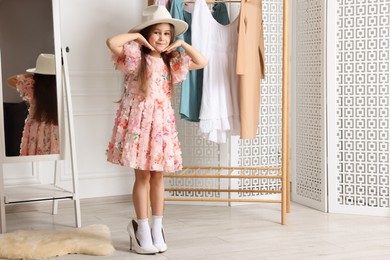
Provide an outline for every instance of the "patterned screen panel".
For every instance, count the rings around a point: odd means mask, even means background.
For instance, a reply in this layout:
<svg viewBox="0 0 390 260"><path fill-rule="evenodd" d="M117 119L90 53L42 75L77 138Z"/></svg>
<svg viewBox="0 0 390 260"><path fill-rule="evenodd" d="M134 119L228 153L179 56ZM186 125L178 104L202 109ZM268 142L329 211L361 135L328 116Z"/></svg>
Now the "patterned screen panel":
<svg viewBox="0 0 390 260"><path fill-rule="evenodd" d="M337 205L351 207L390 208L390 163L389 159L390 153L390 64L390 0L338 0L337 65L337 117L338 139L337 148L338 152L337 179Z"/></svg>
<svg viewBox="0 0 390 260"><path fill-rule="evenodd" d="M296 65L295 69L296 83L292 88L295 94L295 103L296 113L294 117L295 123L295 140L296 146L292 153L293 158L295 158L295 186L294 191L295 199L303 203L308 202L312 206L320 209L324 199L322 187L324 180L325 172L324 168L325 160L324 156L325 142L323 131L324 125L324 115L325 107L323 102L324 98L325 88L323 80L324 76L324 25L323 21L324 13L324 0L317 0L303 1L296 1L295 11L296 15L295 25L296 45L295 52Z"/></svg>

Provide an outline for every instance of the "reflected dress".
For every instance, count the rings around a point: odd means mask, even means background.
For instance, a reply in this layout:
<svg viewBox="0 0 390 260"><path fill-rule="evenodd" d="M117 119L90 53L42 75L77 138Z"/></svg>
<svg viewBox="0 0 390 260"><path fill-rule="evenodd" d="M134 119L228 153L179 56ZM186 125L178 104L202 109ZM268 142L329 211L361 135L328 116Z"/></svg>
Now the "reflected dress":
<svg viewBox="0 0 390 260"><path fill-rule="evenodd" d="M26 77L23 75L18 75L17 77L16 88L22 98L29 103L28 115L25 121L21 143L20 150L20 155L24 156L27 155L36 155L55 154L59 154L59 130L58 126L51 123L42 122L37 120L33 119L36 103L34 96L34 81L31 77Z"/></svg>
<svg viewBox="0 0 390 260"><path fill-rule="evenodd" d="M172 172L177 171L182 169L182 162L180 145L177 132L175 115L171 103L171 92L168 68L161 57L154 57L150 55L146 55L146 59L148 71L148 92L144 99L140 91L139 71L141 63L141 53L140 46L135 40L125 45L123 49L124 54L124 58L113 57L116 68L125 74L124 87L124 92L115 118L112 136L108 146L107 155L107 160L112 163L136 169L142 170ZM187 54L175 51L172 55L170 66L172 81L174 83L178 83L184 80L188 72L191 59Z"/></svg>

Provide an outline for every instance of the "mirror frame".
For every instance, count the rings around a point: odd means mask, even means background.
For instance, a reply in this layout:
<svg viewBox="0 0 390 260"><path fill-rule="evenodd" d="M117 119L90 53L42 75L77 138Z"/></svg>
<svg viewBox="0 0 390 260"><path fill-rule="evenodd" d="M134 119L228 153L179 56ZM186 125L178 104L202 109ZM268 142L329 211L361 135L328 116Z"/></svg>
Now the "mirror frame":
<svg viewBox="0 0 390 260"><path fill-rule="evenodd" d="M39 155L17 156L6 156L4 128L4 124L3 97L3 91L2 81L0 80L0 100L1 104L0 109L0 154L0 163L26 162L47 161L57 160L61 160L64 158L65 150L64 112L63 89L63 78L62 55L61 51L60 26L60 0L51 0L52 4L54 44L54 50L56 62L56 73L57 95L58 117L58 121L60 141L60 153L58 154ZM0 47L0 79L2 78L1 51Z"/></svg>

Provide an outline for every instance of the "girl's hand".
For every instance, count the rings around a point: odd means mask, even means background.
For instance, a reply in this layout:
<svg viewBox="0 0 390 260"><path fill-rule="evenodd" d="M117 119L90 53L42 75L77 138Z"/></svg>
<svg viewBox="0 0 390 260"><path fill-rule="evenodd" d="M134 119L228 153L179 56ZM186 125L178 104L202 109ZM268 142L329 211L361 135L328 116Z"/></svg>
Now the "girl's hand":
<svg viewBox="0 0 390 260"><path fill-rule="evenodd" d="M139 33L122 33L124 34L119 34L111 37L106 40L107 45L114 55L118 56L119 58L123 58L124 56L123 52L123 48L125 44L131 41L136 41L141 45L143 45L153 51L155 51L155 50L143 36Z"/></svg>
<svg viewBox="0 0 390 260"><path fill-rule="evenodd" d="M27 79L33 79L33 74L29 73L24 73L26 74L21 74L12 76L7 79L7 84L12 87L16 87L17 80L17 76L23 76Z"/></svg>
<svg viewBox="0 0 390 260"><path fill-rule="evenodd" d="M17 75L16 75L9 77L7 80L7 84L12 87L16 87L17 79Z"/></svg>
<svg viewBox="0 0 390 260"><path fill-rule="evenodd" d="M151 46L149 42L148 42L140 33L137 39L138 42L142 45L148 48L153 51L156 51L153 46Z"/></svg>
<svg viewBox="0 0 390 260"><path fill-rule="evenodd" d="M166 48L163 52L168 53L170 53L175 50L179 47L182 46L182 42L184 41L181 40L177 40L174 42Z"/></svg>

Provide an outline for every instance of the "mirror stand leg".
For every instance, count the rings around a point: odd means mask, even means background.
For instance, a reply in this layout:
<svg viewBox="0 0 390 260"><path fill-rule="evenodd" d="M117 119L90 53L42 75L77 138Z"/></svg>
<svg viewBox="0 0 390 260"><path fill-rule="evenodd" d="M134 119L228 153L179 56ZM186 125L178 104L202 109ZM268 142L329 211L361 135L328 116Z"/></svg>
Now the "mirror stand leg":
<svg viewBox="0 0 390 260"><path fill-rule="evenodd" d="M54 171L54 180L53 182L56 187L59 182L59 162L60 162L59 160L55 160ZM54 215L58 214L58 200L53 200L52 209L52 214Z"/></svg>
<svg viewBox="0 0 390 260"><path fill-rule="evenodd" d="M6 227L5 210L5 206L4 197L2 193L0 196L1 197L0 208L0 219L1 223L0 228L0 234L5 233L6 233Z"/></svg>
<svg viewBox="0 0 390 260"><path fill-rule="evenodd" d="M73 188L73 195L75 215L76 227L81 227L81 215L78 183L78 173L76 159L77 158L76 154L74 132L73 109L71 99L71 94L70 89L68 68L67 53L70 50L66 47L61 49L62 51L63 65L62 67L65 96L65 101L67 109L67 114L69 137L70 148L71 158L72 176Z"/></svg>
<svg viewBox="0 0 390 260"><path fill-rule="evenodd" d="M80 202L79 198L78 198L74 200L75 215L76 223L76 227L79 228L81 227L81 217Z"/></svg>
<svg viewBox="0 0 390 260"><path fill-rule="evenodd" d="M3 170L3 166L1 163L0 168L0 234L5 233L6 233L6 222L5 205L5 200L4 187Z"/></svg>

